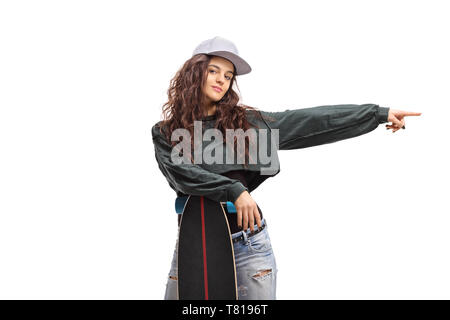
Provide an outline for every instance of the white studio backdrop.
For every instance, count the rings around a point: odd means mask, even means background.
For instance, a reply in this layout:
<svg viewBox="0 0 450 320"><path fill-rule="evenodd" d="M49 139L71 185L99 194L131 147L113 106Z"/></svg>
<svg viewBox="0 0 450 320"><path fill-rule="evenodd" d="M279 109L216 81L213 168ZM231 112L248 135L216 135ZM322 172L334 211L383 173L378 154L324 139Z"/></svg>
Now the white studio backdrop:
<svg viewBox="0 0 450 320"><path fill-rule="evenodd" d="M222 3L203 1L0 1L0 299L162 299L177 235L175 195L156 164L150 129L161 117L161 107L165 103L170 80L200 42L218 35L233 41L254 71L237 79L243 103L269 112L324 105L375 103L385 107L424 113L419 117L406 117L406 129L393 133L382 125L366 135L330 144L297 150L279 151L281 172L261 185L252 195L267 219L278 268L277 299L450 299L449 215L448 194L449 168L447 119L449 114L449 13L446 1L229 1Z"/></svg>

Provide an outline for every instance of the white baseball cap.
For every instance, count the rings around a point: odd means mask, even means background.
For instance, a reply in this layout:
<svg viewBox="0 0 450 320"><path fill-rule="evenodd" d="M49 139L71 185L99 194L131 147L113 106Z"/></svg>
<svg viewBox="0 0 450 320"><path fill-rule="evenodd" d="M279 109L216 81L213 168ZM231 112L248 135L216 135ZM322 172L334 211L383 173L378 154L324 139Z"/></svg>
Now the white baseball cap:
<svg viewBox="0 0 450 320"><path fill-rule="evenodd" d="M241 75L249 73L252 70L249 64L243 59L239 55L237 48L234 43L222 37L216 36L216 37L206 40L202 42L197 46L193 52L192 56L199 54L205 54L219 56L227 59L232 62L235 68L235 75Z"/></svg>

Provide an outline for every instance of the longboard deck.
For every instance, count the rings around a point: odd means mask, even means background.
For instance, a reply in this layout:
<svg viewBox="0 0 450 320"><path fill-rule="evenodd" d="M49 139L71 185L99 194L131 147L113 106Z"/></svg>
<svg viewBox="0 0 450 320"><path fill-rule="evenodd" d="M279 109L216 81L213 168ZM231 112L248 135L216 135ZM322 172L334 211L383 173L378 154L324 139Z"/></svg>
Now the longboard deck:
<svg viewBox="0 0 450 320"><path fill-rule="evenodd" d="M236 273L233 246L229 226L224 209L220 203L204 197L191 195L186 202L182 215L179 232L178 251L178 299L183 300L237 300Z"/></svg>

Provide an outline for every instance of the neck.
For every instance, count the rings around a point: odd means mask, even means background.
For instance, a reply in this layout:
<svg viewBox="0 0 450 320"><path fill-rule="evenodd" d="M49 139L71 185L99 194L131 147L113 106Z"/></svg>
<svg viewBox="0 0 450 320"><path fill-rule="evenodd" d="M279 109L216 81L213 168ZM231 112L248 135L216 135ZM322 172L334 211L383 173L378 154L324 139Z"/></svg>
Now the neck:
<svg viewBox="0 0 450 320"><path fill-rule="evenodd" d="M211 106L208 106L206 109L206 114L207 116L212 115L214 115L216 112L216 106L215 104Z"/></svg>

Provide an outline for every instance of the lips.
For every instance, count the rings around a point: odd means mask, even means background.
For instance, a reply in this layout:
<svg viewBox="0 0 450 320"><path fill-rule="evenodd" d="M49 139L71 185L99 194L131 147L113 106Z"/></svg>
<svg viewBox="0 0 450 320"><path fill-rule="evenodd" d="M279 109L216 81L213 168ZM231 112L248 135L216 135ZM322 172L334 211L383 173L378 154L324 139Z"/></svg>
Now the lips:
<svg viewBox="0 0 450 320"><path fill-rule="evenodd" d="M222 92L222 89L218 87L214 86L211 87L217 92Z"/></svg>

